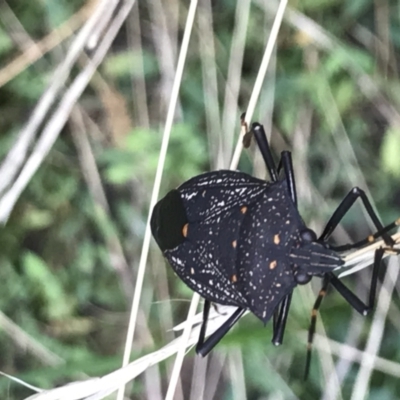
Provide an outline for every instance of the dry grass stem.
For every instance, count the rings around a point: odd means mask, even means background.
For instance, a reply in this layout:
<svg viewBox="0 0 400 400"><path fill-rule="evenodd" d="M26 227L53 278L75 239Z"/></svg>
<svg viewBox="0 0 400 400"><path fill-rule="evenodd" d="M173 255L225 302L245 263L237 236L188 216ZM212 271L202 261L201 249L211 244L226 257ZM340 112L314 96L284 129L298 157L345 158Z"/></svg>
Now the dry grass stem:
<svg viewBox="0 0 400 400"><path fill-rule="evenodd" d="M176 69L175 77L172 89L169 105L158 162L149 209L152 210L157 202L169 141L172 126L174 119L179 92L181 82L191 33L193 26L194 18L197 6L197 0L192 0L190 5L180 52ZM130 319L123 359L123 366L128 364L131 352L141 294L145 272L150 244L151 235L150 224L150 213L149 213L139 264L136 283L134 296L131 310ZM122 400L124 393L124 387L120 387L117 399ZM176 390L174 386L173 392ZM183 335L186 337L187 333Z"/></svg>

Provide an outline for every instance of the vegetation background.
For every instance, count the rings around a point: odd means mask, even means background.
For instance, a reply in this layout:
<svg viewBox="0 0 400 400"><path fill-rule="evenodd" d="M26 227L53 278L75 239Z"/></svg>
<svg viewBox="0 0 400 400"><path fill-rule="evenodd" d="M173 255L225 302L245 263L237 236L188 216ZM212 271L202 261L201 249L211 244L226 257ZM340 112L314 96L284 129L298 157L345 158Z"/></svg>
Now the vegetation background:
<svg viewBox="0 0 400 400"><path fill-rule="evenodd" d="M135 4L100 66L73 108L58 138L14 206L6 224L0 228L0 370L40 387L50 388L90 376L100 376L120 367L150 198L178 54L189 4L184 1L143 0ZM266 126L276 155L286 148L293 152L300 207L305 221L319 233L345 194L356 184L367 191L385 224L399 217L400 141L400 84L399 80L400 2L392 0L290 0L254 117ZM310 286L296 289L283 345L277 349L270 343L271 323L265 327L253 316L248 314L205 361L195 357L192 350L185 359L176 399L391 399L400 398L400 315L397 284L387 314L379 309L375 317L361 318L332 290L322 305L318 331L330 339L331 349L317 339L310 378L304 383L305 345L311 307L321 282L315 278ZM228 166L239 129L239 116L246 109L278 3L271 0L201 0L197 10L162 182L162 194L198 173ZM78 31L100 3L95 0L46 0L40 1L0 0L0 158L18 157L9 151L25 129L57 66L63 62ZM185 319L191 293L164 262L153 241L148 263L132 359L154 351L174 338L171 328ZM173 363L173 358L145 371L126 392L129 399L163 399ZM371 233L369 222L359 207L355 207L333 238L338 244L362 238ZM0 399L21 400L33 392L4 377L0 379ZM264 178L266 170L255 148L243 153L240 166L242 170ZM18 178L4 170L1 165L0 214ZM366 299L370 274L368 269L346 279L347 284ZM64 86L68 88L94 54L88 45L80 54ZM26 148L28 157L45 135L54 102ZM362 369L370 359L363 352L369 342L375 343L377 359L366 376ZM67 89L56 94L57 102ZM332 370L339 381L332 381Z"/></svg>

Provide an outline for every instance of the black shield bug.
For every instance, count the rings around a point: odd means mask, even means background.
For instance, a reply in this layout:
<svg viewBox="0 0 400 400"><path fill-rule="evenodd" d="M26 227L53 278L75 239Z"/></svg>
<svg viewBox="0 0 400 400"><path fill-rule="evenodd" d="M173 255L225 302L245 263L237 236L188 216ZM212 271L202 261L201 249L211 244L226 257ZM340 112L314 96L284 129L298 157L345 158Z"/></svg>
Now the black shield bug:
<svg viewBox="0 0 400 400"><path fill-rule="evenodd" d="M204 357L248 309L266 324L273 316L273 343L277 345L282 342L293 289L299 284L306 284L315 276L326 278L314 309L318 308L329 283L335 287L351 306L364 315L369 311L373 304L377 282L377 272L372 275L369 303L365 304L331 272L344 263L339 252L361 246L381 235L388 246L393 246L394 242L386 231L394 226L383 227L364 192L357 187L351 190L333 214L319 238L306 225L298 212L295 181L290 152L282 152L278 168L274 162L262 125L254 123L251 130L257 141L271 178L270 182L262 181L242 172L225 170L211 172L196 176L170 192L155 205L151 219L152 233L163 254L179 277L192 289L205 299L203 323L196 351ZM333 247L327 244L327 240L346 213L359 197L378 232L370 238L355 244ZM205 341L205 334L210 302L239 307L229 319ZM383 252L376 252L374 272L381 261ZM309 340L310 344L315 326L315 318L313 318Z"/></svg>

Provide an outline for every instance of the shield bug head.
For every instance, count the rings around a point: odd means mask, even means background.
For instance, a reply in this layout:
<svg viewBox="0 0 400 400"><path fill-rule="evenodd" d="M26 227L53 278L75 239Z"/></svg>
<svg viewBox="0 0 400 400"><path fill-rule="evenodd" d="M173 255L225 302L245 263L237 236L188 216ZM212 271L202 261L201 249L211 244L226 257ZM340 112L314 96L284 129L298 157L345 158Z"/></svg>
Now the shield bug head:
<svg viewBox="0 0 400 400"><path fill-rule="evenodd" d="M172 190L160 201L156 205L153 210L152 216L150 221L152 233L158 245L163 252L167 250L172 249L180 245L185 239L185 227L188 222L185 209L178 190Z"/></svg>

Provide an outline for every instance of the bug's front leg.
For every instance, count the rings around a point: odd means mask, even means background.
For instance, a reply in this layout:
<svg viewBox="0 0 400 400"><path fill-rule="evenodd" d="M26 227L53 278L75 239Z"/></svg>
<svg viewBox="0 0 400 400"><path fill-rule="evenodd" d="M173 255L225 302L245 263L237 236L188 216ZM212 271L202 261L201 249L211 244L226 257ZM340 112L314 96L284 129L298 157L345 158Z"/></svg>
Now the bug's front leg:
<svg viewBox="0 0 400 400"><path fill-rule="evenodd" d="M276 346L281 345L283 341L284 332L285 332L286 323L290 306L292 297L292 292L291 294L286 295L275 312L273 319L273 334L272 343Z"/></svg>
<svg viewBox="0 0 400 400"><path fill-rule="evenodd" d="M285 179L287 182L289 192L294 205L297 207L297 197L294 173L291 155L290 151L283 151L277 168L273 158L270 146L264 129L262 125L256 122L252 124L251 131L255 137L259 148L264 160L271 179L274 182L278 181L280 172L283 168Z"/></svg>
<svg viewBox="0 0 400 400"><path fill-rule="evenodd" d="M321 241L327 241L332 234L334 230L347 213L358 198L360 198L366 210L377 230L383 232L381 236L387 245L391 247L395 244L393 240L388 233L384 231L384 228L373 208L368 198L363 190L355 186L344 198L329 220L323 232L318 240ZM354 248L356 245L346 245L335 248L337 250L341 250Z"/></svg>

